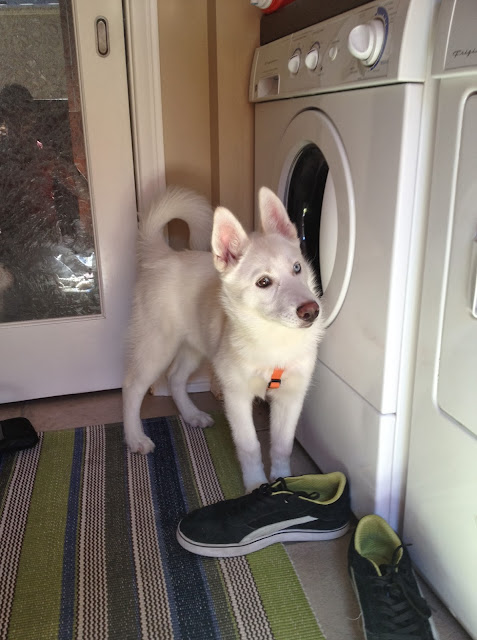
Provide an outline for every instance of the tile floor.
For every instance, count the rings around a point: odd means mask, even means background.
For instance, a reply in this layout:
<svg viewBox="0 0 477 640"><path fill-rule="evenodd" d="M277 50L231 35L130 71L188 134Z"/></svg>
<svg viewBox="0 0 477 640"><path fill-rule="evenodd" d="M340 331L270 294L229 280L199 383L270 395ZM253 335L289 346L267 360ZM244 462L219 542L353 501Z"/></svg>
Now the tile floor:
<svg viewBox="0 0 477 640"><path fill-rule="evenodd" d="M347 575L346 557L349 540L349 534L337 540L317 543L296 543L287 545L287 550L295 566L311 605L316 612L327 640L363 640L359 609ZM71 428L93 424L118 422L122 420L121 395L119 389L97 393L37 400L4 405L0 405L0 419L19 416L27 417L38 431ZM424 583L423 592L432 609L436 634L440 640L471 640L468 635ZM177 412L171 398L148 395L144 400L141 412L142 418L172 415ZM258 404L255 409L255 418L257 430L264 454L265 464L268 465L267 451L268 445L268 417L265 404ZM316 466L297 442L292 459L292 472L297 475L317 471ZM197 405L204 411L220 409L220 405L212 393L194 394Z"/></svg>

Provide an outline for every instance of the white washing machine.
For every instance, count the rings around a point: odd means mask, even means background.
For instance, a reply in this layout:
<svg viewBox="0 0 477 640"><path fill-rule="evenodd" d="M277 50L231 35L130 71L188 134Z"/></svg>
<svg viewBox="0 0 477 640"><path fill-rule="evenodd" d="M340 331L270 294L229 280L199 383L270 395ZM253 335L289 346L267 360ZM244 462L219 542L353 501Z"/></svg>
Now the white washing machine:
<svg viewBox="0 0 477 640"><path fill-rule="evenodd" d="M417 567L472 636L477 638L477 2L473 0L441 0L432 73L439 82L433 165L430 186L428 236L425 259L409 456L409 471L405 503L404 536L412 545L409 550Z"/></svg>
<svg viewBox="0 0 477 640"><path fill-rule="evenodd" d="M397 527L406 467L407 417L403 398L407 391L410 367L405 338L416 318L412 291L419 248L413 248L418 215L415 198L429 37L437 5L436 0L383 0L369 4L256 49L251 75L250 98L255 104L255 187L267 185L279 194L298 229L304 252L314 265L321 284L328 329L320 350L314 381L307 396L297 432L298 439L324 472L340 469L350 478L353 509L357 516L376 512Z"/></svg>

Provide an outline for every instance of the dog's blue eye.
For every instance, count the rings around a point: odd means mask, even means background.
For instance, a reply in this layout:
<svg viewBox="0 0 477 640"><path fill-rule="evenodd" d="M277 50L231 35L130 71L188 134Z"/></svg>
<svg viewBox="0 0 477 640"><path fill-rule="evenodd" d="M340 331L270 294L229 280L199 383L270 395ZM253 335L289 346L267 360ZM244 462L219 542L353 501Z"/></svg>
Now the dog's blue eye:
<svg viewBox="0 0 477 640"><path fill-rule="evenodd" d="M272 279L267 276L265 276L261 278L256 282L256 286L260 287L261 288L265 288L271 285L272 283Z"/></svg>
<svg viewBox="0 0 477 640"><path fill-rule="evenodd" d="M301 264L298 262L297 262L293 265L293 269L296 274L297 274L301 272Z"/></svg>

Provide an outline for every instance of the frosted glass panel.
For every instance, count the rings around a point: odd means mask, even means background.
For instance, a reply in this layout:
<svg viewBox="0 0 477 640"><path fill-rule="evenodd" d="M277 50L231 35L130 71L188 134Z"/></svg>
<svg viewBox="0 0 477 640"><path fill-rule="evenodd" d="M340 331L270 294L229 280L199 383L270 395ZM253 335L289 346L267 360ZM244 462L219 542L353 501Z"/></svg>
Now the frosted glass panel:
<svg viewBox="0 0 477 640"><path fill-rule="evenodd" d="M58 3L34 2L24 6L16 0L0 0L0 155L0 323L91 315L101 313L96 256L87 172L73 26L70 0L62 0Z"/></svg>

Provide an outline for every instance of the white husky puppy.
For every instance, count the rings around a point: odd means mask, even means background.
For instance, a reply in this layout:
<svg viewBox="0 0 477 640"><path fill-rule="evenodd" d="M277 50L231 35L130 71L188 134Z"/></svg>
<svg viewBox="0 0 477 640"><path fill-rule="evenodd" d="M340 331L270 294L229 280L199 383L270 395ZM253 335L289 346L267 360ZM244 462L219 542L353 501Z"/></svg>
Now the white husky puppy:
<svg viewBox="0 0 477 640"><path fill-rule="evenodd" d="M129 354L123 389L125 439L131 451L146 454L154 449L154 444L144 433L140 418L140 408L145 392L161 373L167 372L172 396L184 421L194 427L208 427L213 419L194 405L186 391L187 380L205 357L212 362L222 391L226 411L247 491L267 481L252 416L252 404L255 397L266 398L271 402L270 422L271 442L271 480L290 475L290 459L296 426L315 363L318 344L324 332L313 271L301 253L296 230L279 198L263 186L258 194L263 232L255 232L248 236L235 216L224 207L218 207L213 217L209 204L200 196L183 189L169 189L164 197L140 223L138 247L139 270L129 337ZM164 241L163 227L175 217L186 221L190 230L190 247L195 250L175 252ZM212 253L206 251L211 239Z"/></svg>

